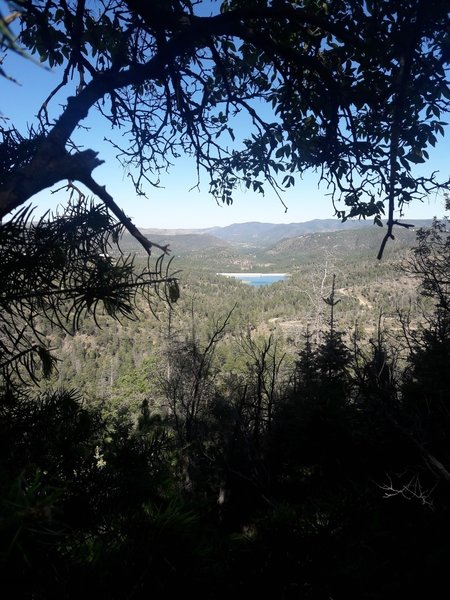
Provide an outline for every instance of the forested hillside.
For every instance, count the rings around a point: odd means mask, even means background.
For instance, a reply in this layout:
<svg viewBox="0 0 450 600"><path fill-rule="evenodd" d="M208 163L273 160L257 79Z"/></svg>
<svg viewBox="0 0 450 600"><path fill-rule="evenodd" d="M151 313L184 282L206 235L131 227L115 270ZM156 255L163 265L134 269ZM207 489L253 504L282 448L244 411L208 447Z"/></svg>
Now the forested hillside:
<svg viewBox="0 0 450 600"><path fill-rule="evenodd" d="M447 283L437 283L432 277L448 266L448 239L444 224L435 223L431 230L420 232L413 252L405 246L380 264L358 253L353 259L320 253L309 263L304 259L287 281L258 289L204 270L184 269L180 276L180 298L152 300L153 313L142 304L136 320L83 317L73 338L47 327L58 362L56 374L40 383L40 392L2 401L3 519L3 585L23 597L77 597L87 586L97 594L119 599L133 591L132 597L144 598L150 588L162 594L196 592L199 598L218 598L274 595L284 598L390 598L405 593L415 598L444 577L448 553L448 412L446 407L449 342ZM321 247L313 234L310 248ZM417 305L420 292L429 303Z"/></svg>
<svg viewBox="0 0 450 600"><path fill-rule="evenodd" d="M442 0L147 0L0 0L0 83L15 91L1 95L0 134L0 593L3 599L43 600L189 598L199 599L362 600L433 598L447 593L450 556L450 230L446 217L414 232L404 213L435 196L450 210L450 185L444 136L450 110L449 4ZM320 196L305 185L309 175L326 195L342 228L318 221L284 225L254 222L206 230L176 231L187 206L192 218L202 209L174 188L169 229L142 233L129 216L137 205L156 224L158 199L135 204L176 175L175 162L184 180L223 205L242 200L243 192L304 201L311 211ZM257 289L221 274L250 272L286 273L286 280ZM46 212L43 192L66 194L57 209Z"/></svg>
<svg viewBox="0 0 450 600"><path fill-rule="evenodd" d="M244 363L246 359L236 359L242 353L241 344L249 330L255 337L272 335L292 360L304 340L305 331L309 328L317 341L326 321L327 307L324 301L330 294L333 277L336 276L336 293L339 303L337 314L339 325L347 340L356 333L367 342L377 329L381 314L383 323L397 331L399 327L399 314L407 312L415 322L420 319L423 302L418 306L417 280L402 272L401 267L416 240L416 231L403 230L388 247L384 259L380 264L375 258L380 240L379 228L310 234L282 240L273 246L253 248L251 252L235 244L217 245L217 239L199 234L179 235L154 239L163 244L170 242L174 253L171 269L179 273L180 299L170 307L163 300L155 304L153 313L144 307L135 321L112 322L105 318L99 320L101 329L92 321L84 319L76 336L54 338L53 344L60 349L58 356L61 360L56 381L57 385L74 386L86 395L100 398L121 397L123 381L127 382L127 393L131 394L134 380L140 393L143 379L147 381L146 391L159 381L161 352L168 344L167 338L184 339L191 337L205 341L216 323L230 314L225 339L220 348L223 371L231 369L234 361ZM240 270L254 272L280 271L289 273L289 280L258 289L236 280L219 276L218 272ZM120 248L139 252L139 246L129 237L125 237Z"/></svg>
<svg viewBox="0 0 450 600"><path fill-rule="evenodd" d="M297 237L313 233L342 231L340 232L356 229L370 229L373 224L371 220L349 220L344 222L336 219L317 219L310 221L298 223L280 224L254 222L238 223L227 226L193 230L173 230L141 229L147 234L161 239L161 235L183 235L187 234L204 235L210 235L242 247L267 247L287 238ZM408 224L417 228L428 225L431 221L421 220L408 220Z"/></svg>

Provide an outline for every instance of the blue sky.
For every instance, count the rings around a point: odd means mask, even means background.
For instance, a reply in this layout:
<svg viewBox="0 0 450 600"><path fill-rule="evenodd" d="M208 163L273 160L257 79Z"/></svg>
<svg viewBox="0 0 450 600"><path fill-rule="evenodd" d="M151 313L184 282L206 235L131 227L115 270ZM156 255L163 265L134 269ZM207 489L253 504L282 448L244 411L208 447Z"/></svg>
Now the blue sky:
<svg viewBox="0 0 450 600"><path fill-rule="evenodd" d="M292 189L283 195L283 200L288 208L287 212L274 193L268 189L265 196L249 191L235 191L233 206L218 205L212 196L208 194L208 179L204 174L199 188L191 189L198 181L194 162L188 158L180 158L170 172L162 176L160 189L145 187L148 198L138 197L135 192L132 183L115 158L115 152L102 138L112 135L107 125L93 109L85 123L91 129L77 133L77 141L87 147L98 151L105 164L94 171L94 177L101 185L105 185L116 201L134 221L140 227L179 228L200 228L249 221L282 223L301 222L317 218L329 218L335 215L326 187L317 188L318 176L313 173L307 175ZM18 80L19 85L0 77L0 117L8 119L23 131L34 122L37 111L49 92L59 82L57 73L45 70L32 62L11 54L4 62L3 69ZM405 209L405 219L440 217L444 212L443 198L432 195L426 202L412 205ZM431 154L431 159L426 166L427 171L439 170L443 178L450 176L450 145L448 139L442 139ZM37 195L33 200L37 215L66 202L67 194L63 192L52 194L50 190ZM63 92L53 100L55 107L64 102L68 94Z"/></svg>

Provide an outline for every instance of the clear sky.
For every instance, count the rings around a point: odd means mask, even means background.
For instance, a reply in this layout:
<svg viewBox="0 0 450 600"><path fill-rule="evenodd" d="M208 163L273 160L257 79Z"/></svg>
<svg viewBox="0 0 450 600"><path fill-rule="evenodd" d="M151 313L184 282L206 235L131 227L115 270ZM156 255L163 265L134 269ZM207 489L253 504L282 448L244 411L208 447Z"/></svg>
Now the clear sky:
<svg viewBox="0 0 450 600"><path fill-rule="evenodd" d="M161 178L161 189L146 187L147 198L137 197L132 184L115 158L115 150L102 140L107 136L112 136L108 126L93 108L85 124L91 128L76 135L80 143L99 152L99 157L105 160L105 164L94 171L94 178L109 191L121 208L141 227L176 228L200 228L249 221L281 223L301 222L317 218L330 218L334 216L334 211L325 187L317 188L318 176L314 173L306 175L294 188L283 194L283 200L288 208L287 212L273 192L268 189L265 196L248 191L235 191L233 206L218 205L212 196L208 194L208 178L204 175L199 188L191 189L198 181L194 162L187 158L180 158L170 172ZM2 65L5 71L18 80L19 85L0 77L0 118L8 119L22 131L35 122L35 115L49 92L59 81L57 73L45 70L32 62L11 54ZM432 195L426 202L405 207L405 219L440 217L444 214L443 198ZM431 155L431 160L425 165L428 171L439 170L443 179L450 176L450 144L448 139L441 139ZM36 196L32 201L37 207L36 215L65 203L67 194L60 192L53 195L50 190ZM56 107L64 102L68 94L63 92L52 101Z"/></svg>

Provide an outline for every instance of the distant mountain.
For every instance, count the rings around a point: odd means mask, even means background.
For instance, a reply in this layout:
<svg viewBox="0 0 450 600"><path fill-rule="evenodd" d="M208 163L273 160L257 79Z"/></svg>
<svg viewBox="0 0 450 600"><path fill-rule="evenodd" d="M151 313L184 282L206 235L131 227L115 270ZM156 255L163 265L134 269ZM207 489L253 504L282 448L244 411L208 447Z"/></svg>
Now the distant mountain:
<svg viewBox="0 0 450 600"><path fill-rule="evenodd" d="M379 250L383 236L386 230L378 227L366 228L360 228L342 231L324 231L306 234L281 240L265 251L266 256L274 258L279 257L285 259L294 258L302 261L309 261L313 257L320 257L326 253L331 256L353 258L375 256ZM394 233L395 239L389 241L385 249L384 258L397 257L404 251L412 247L416 240L416 229L397 228ZM421 226L425 226L426 222L421 222Z"/></svg>
<svg viewBox="0 0 450 600"><path fill-rule="evenodd" d="M199 229L142 229L143 233L158 241L158 239L168 240L172 239L171 244L176 245L180 243L179 236L186 236L186 243L193 242L196 236L206 236L205 241L197 240L195 243L200 245L196 249L216 246L221 244L217 240L231 244L249 248L267 248L286 238L293 238L307 234L338 231L357 230L371 228L380 239L383 235L383 230L373 225L372 221L359 220L342 222L338 219L316 219L301 223L279 224L255 222L238 223L223 227L218 227ZM431 220L407 220L416 227L427 226L431 225ZM400 231L401 227L395 230ZM171 238L176 236L176 240Z"/></svg>
<svg viewBox="0 0 450 600"><path fill-rule="evenodd" d="M366 221L362 220L354 221L347 221L343 223L337 219L318 219L300 223L280 224L262 223L254 222L231 225L223 228L218 227L207 230L210 234L235 244L257 247L267 247L272 245L283 239L296 237L307 234L338 231L358 230L370 228L377 232L378 237L383 230L373 225L373 221ZM413 220L407 222L412 224L416 227L431 225L431 220Z"/></svg>
<svg viewBox="0 0 450 600"><path fill-rule="evenodd" d="M172 232L177 231L179 233L166 234L166 230L150 229L142 229L143 234L147 236L151 241L162 246L169 245L173 252L177 254L185 254L191 252L196 252L209 249L226 249L231 248L230 242L206 233L185 233L187 230L171 230ZM121 243L122 250L126 252L139 252L142 250L134 239L127 231L123 236Z"/></svg>
<svg viewBox="0 0 450 600"><path fill-rule="evenodd" d="M172 257L177 259L178 268L195 268L200 270L221 272L228 269L232 271L284 272L308 263L325 260L328 255L334 259L360 262L368 260L373 265L386 230L367 222L361 221L342 224L338 220L328 220L316 220L305 223L277 224L253 222L233 225L221 228L201 229L188 233L184 230L172 230L168 235L167 230L149 229L142 230L150 240L162 246L169 245ZM389 240L384 253L384 259L395 260L405 255L408 249L416 244L416 228L430 225L432 220L410 221L415 227L411 229L398 227L394 230L395 240ZM121 241L122 251L144 257L146 252L130 234L125 233Z"/></svg>
<svg viewBox="0 0 450 600"><path fill-rule="evenodd" d="M156 235L151 236L151 240L163 246L167 244L172 248L174 252L182 253L198 251L207 249L222 248L230 248L230 243L213 235L207 234L190 233L188 234Z"/></svg>

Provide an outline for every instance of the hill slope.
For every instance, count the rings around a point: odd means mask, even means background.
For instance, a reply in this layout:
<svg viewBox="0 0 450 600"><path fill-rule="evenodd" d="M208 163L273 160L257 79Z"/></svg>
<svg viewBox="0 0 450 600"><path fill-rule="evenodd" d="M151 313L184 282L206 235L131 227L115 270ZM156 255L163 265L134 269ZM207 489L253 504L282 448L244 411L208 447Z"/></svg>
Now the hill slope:
<svg viewBox="0 0 450 600"><path fill-rule="evenodd" d="M220 238L209 233L177 233L161 235L157 230L144 230L151 240L161 245L170 244L171 256L176 257L178 268L193 268L208 272L237 271L258 271L267 272L275 270L290 271L294 268L309 262L321 262L329 256L350 261L366 261L370 264L375 264L378 251L386 229L369 225L365 222L354 222L352 227L338 230L327 229L340 222L334 220L316 221L303 224L279 225L256 223L248 223L215 230L229 239L236 233L236 237L243 240L246 233L252 241L247 243ZM394 240L390 240L385 249L384 260L397 259L416 243L416 230L396 227ZM125 234L121 245L124 252L145 256L145 251L130 234ZM281 237L284 232L307 229L307 233ZM430 221L415 221L417 226L430 225ZM269 239L276 239L273 243L268 244ZM308 231L316 227L316 232Z"/></svg>
<svg viewBox="0 0 450 600"><path fill-rule="evenodd" d="M370 221L347 221L343 223L338 219L317 219L301 223L279 224L255 222L238 223L223 227L218 227L199 229L142 229L143 233L156 241L163 240L169 240L171 244L178 244L177 238L184 237L185 241L181 242L183 249L190 241L198 247L192 249L212 247L220 245L217 240L236 246L250 249L257 248L267 248L286 238L292 238L309 234L338 231L342 232L360 230L373 230L382 238L383 232ZM431 225L431 220L412 220L408 222L416 227L427 226ZM195 237L200 235L206 239L202 242ZM402 228L397 228L398 233Z"/></svg>

